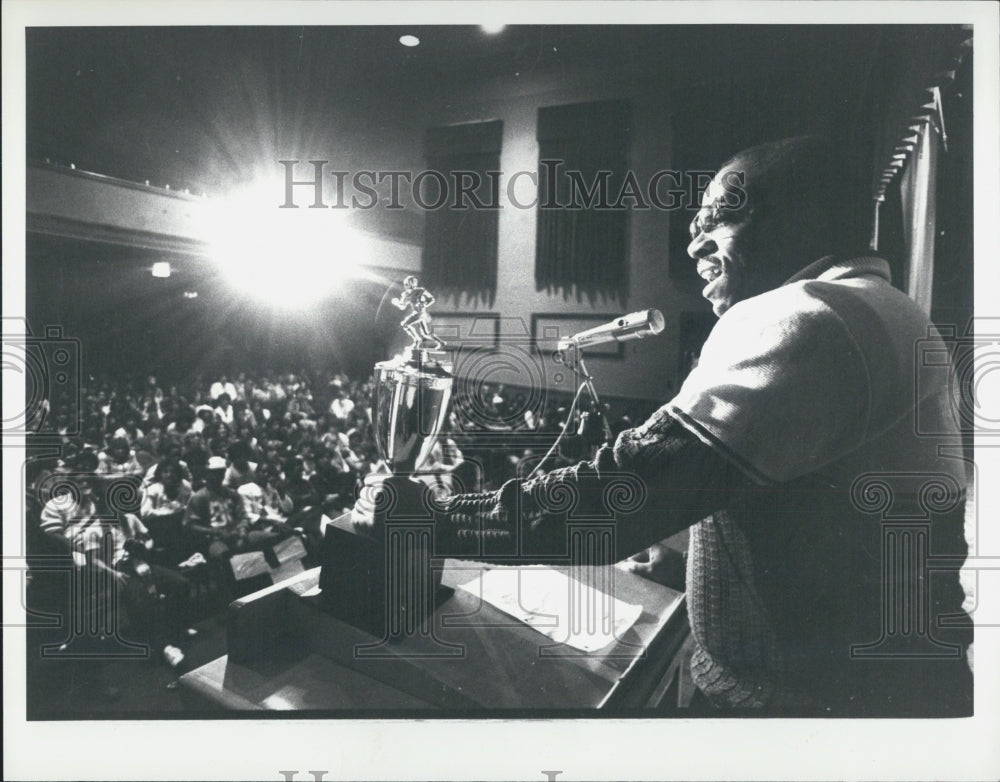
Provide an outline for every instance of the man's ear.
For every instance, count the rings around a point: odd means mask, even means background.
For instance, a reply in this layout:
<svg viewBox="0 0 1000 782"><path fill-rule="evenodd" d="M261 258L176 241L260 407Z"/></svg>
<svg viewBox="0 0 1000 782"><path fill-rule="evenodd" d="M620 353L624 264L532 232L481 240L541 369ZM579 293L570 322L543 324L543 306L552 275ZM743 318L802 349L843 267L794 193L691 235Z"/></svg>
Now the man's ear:
<svg viewBox="0 0 1000 782"><path fill-rule="evenodd" d="M819 204L810 204L803 207L801 214L801 232L797 232L798 238L796 249L803 255L810 256L804 261L803 266L833 251L838 239L833 235L834 227L833 215Z"/></svg>
<svg viewBox="0 0 1000 782"><path fill-rule="evenodd" d="M834 246L830 214L818 204L800 204L769 211L750 222L748 227L750 246L753 250L749 271L762 278L776 279L778 285L801 268L823 256L832 252Z"/></svg>

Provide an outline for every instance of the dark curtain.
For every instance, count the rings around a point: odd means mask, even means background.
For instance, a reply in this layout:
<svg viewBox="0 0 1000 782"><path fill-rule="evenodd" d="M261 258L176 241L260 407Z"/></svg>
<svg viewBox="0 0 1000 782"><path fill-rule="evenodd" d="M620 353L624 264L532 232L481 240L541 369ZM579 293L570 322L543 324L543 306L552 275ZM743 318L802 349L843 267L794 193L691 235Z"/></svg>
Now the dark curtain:
<svg viewBox="0 0 1000 782"><path fill-rule="evenodd" d="M441 173L444 179L428 176L424 181L422 200L425 205L434 206L447 194L443 204L427 211L422 262L424 282L433 292L457 296L464 295L474 301L493 305L497 284L497 241L499 198L497 188L502 132L502 120L429 128L424 145L428 171Z"/></svg>
<svg viewBox="0 0 1000 782"><path fill-rule="evenodd" d="M885 194L889 184L905 166L905 162L916 147L918 126L928 121L935 121L940 109L934 98L934 88L944 88L952 82L963 58L972 48L972 30L970 25L901 25L887 27L883 32L876 68L879 76L871 110L880 119L875 134L873 180L875 195Z"/></svg>
<svg viewBox="0 0 1000 782"><path fill-rule="evenodd" d="M974 254L973 195L972 183L974 179L972 90L973 86L973 57L971 52L963 62L950 89L942 90L942 110L947 132L947 149L943 151L937 182L937 232L934 251L935 256L932 319L937 325L954 327L959 335L965 334L973 313Z"/></svg>
<svg viewBox="0 0 1000 782"><path fill-rule="evenodd" d="M936 159L942 155L942 172L947 182L955 177L945 145L943 101L953 102L958 91L953 84L957 72L972 47L972 29L967 25L904 25L883 30L876 63L877 79L868 111L875 117L871 192L880 203L878 230L873 246L892 266L893 284L917 299L926 310L940 298L930 285L932 273L935 284L940 276L933 261L939 239L932 227L937 206L935 176L930 176L930 154ZM951 191L953 198L968 187L967 183ZM972 176L970 169L962 171L962 176Z"/></svg>
<svg viewBox="0 0 1000 782"><path fill-rule="evenodd" d="M630 124L629 105L621 101L604 101L539 109L537 135L540 150L538 215L536 241L536 289L568 296L575 287L578 300L582 294L592 300L598 296L616 297L623 301L628 296L627 211L637 203L629 196L619 199L626 177Z"/></svg>

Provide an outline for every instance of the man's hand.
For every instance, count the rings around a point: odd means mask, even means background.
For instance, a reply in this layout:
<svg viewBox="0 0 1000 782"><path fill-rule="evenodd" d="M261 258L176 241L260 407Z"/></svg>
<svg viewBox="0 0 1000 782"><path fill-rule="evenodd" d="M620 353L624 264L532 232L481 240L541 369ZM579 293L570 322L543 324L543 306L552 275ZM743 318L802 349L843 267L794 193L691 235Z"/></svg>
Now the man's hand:
<svg viewBox="0 0 1000 782"><path fill-rule="evenodd" d="M582 462L573 466L554 470L543 476L528 481L524 484L522 502L524 509L523 513L561 518L564 522L567 518L586 519L611 518L612 513L606 505L604 496L605 484L594 465L588 462Z"/></svg>
<svg viewBox="0 0 1000 782"><path fill-rule="evenodd" d="M390 475L384 473L368 474L364 480L356 502L351 511L351 520L355 533L366 536L374 535L375 519L375 511L382 501L381 495L382 485Z"/></svg>
<svg viewBox="0 0 1000 782"><path fill-rule="evenodd" d="M685 557L682 553L658 542L648 549L638 553L618 563L618 568L644 577L678 591L685 591L686 562Z"/></svg>
<svg viewBox="0 0 1000 782"><path fill-rule="evenodd" d="M596 470L588 462L555 470L543 476L526 481L515 479L507 481L498 491L485 493L452 495L441 502L446 513L475 513L497 523L510 524L520 521L534 522L544 517L591 517L608 514L603 507L603 484Z"/></svg>
<svg viewBox="0 0 1000 782"><path fill-rule="evenodd" d="M510 480L495 492L455 495L442 501L441 507L450 522L448 526L459 539L470 536L487 540L499 534L506 536L513 543L515 539L520 541L520 553L530 558L535 555L556 556L566 555L566 522L571 519L590 520L613 517L604 502L604 484L594 466L586 462L572 467L556 470L542 477L528 481Z"/></svg>

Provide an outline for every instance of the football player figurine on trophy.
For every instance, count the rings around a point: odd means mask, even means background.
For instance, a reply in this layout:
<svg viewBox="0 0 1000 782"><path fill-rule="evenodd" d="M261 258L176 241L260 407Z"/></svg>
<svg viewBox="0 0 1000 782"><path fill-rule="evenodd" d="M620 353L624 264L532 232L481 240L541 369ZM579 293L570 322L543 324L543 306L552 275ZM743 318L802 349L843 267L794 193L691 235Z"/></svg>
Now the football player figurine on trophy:
<svg viewBox="0 0 1000 782"><path fill-rule="evenodd" d="M403 280L403 291L400 296L392 299L391 303L401 310L409 310L409 314L404 318L400 325L413 340L413 349L418 350L422 348L424 340L429 340L433 343L433 349L441 349L445 344L430 330L430 316L428 310L435 300L432 294L424 288L419 286L419 281L416 276L410 275Z"/></svg>

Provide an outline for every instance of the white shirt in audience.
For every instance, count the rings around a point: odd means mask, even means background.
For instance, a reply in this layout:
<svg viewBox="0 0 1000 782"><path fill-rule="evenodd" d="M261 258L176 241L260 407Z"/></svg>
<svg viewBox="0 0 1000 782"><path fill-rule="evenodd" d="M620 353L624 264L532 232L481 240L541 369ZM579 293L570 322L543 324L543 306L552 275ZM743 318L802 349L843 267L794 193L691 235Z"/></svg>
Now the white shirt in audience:
<svg viewBox="0 0 1000 782"><path fill-rule="evenodd" d="M231 400L237 399L237 396L235 387L232 383L228 381L224 383L220 381L212 382L210 389L210 396L212 400L216 399L223 393L228 394Z"/></svg>
<svg viewBox="0 0 1000 782"><path fill-rule="evenodd" d="M347 419L348 415L353 411L355 404L351 399L344 397L335 399L331 402L330 409L330 413L340 419Z"/></svg>

